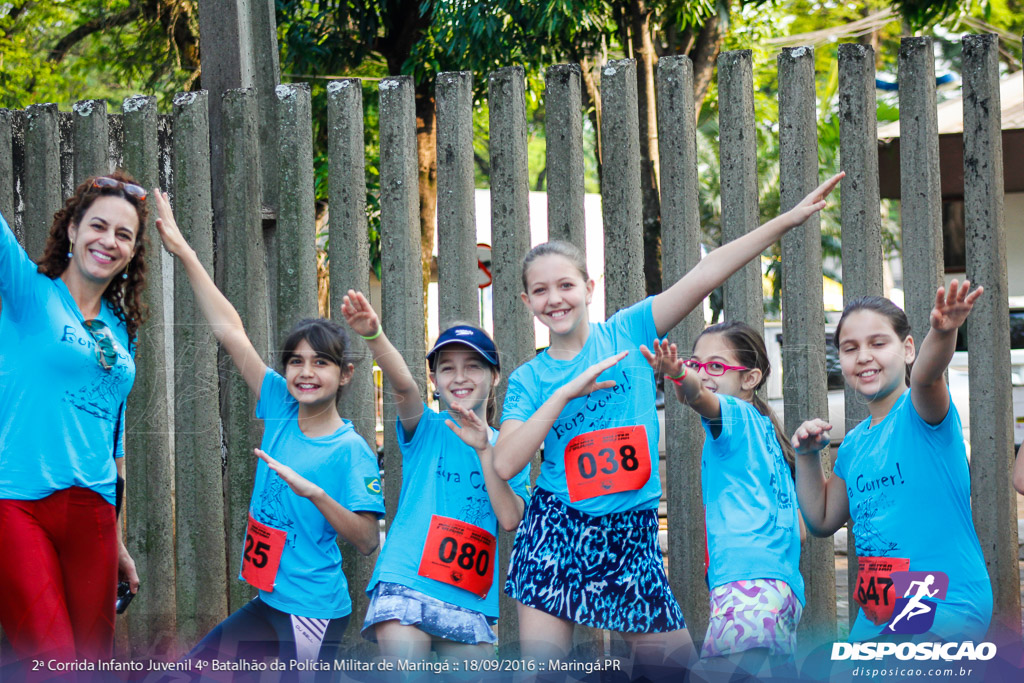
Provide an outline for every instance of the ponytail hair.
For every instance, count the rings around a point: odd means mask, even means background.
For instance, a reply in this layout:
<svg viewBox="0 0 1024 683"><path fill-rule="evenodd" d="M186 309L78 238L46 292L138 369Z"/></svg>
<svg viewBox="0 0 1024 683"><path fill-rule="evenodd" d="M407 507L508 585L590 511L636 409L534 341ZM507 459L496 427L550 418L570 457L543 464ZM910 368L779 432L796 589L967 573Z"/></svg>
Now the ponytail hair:
<svg viewBox="0 0 1024 683"><path fill-rule="evenodd" d="M752 404L759 413L770 419L775 431L775 435L791 474L795 478L795 452L776 413L757 393L767 380L772 370L763 338L756 330L742 322L732 320L713 325L705 329L697 338L706 334L719 334L723 336L735 352L740 363L748 368L761 370L761 380L754 390Z"/></svg>

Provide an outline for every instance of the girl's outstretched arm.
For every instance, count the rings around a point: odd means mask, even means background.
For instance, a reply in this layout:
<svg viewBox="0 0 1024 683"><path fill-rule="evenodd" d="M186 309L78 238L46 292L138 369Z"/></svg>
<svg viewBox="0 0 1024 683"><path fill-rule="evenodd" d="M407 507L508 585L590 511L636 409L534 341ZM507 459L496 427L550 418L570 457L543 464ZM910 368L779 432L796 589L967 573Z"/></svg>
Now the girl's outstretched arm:
<svg viewBox="0 0 1024 683"><path fill-rule="evenodd" d="M961 286L954 279L947 289L940 286L936 293L935 304L930 317L930 329L921 346L911 373L910 386L913 405L918 414L929 424L939 424L948 412L950 399L948 389L943 375L954 353L957 329L964 323L974 304L984 291L982 286L969 293L970 282L966 279Z"/></svg>
<svg viewBox="0 0 1024 683"><path fill-rule="evenodd" d="M831 536L849 520L849 502L844 479L833 474L826 482L820 460L820 450L828 445L831 425L819 419L805 421L796 431L791 442L796 452L796 488L799 506L808 529L813 535L821 537Z"/></svg>
<svg viewBox="0 0 1024 683"><path fill-rule="evenodd" d="M507 480L499 477L494 468L494 452L490 442L487 425L472 411L465 408L457 402L453 402L449 408L460 417L461 426L450 419L446 419L446 424L458 437L475 450L480 460L486 488L491 504L500 525L506 531L515 531L523 517L525 505L524 500L513 491Z"/></svg>
<svg viewBox="0 0 1024 683"><path fill-rule="evenodd" d="M498 441L494 447L495 469L501 479L508 481L525 468L540 447L551 428L569 401L601 389L609 388L616 385L614 380L596 381L599 375L623 359L629 351L623 351L589 367L569 383L557 390L525 421L509 419L502 423Z"/></svg>
<svg viewBox="0 0 1024 683"><path fill-rule="evenodd" d="M341 311L346 321L352 329L366 340L375 360L390 383L392 391L395 396L398 414L407 438L411 438L423 413L423 404L418 386L403 358L384 333L378 316L364 295L360 292L349 290L342 300Z"/></svg>
<svg viewBox="0 0 1024 683"><path fill-rule="evenodd" d="M653 352L642 344L640 348L641 352L651 365L655 373L664 373L665 378L674 384L677 398L682 403L688 405L705 418L712 420L721 416L721 406L716 396L704 387L696 373L687 370L683 360L679 358L676 344L671 344L666 340L660 341L656 339L652 343Z"/></svg>
<svg viewBox="0 0 1024 683"><path fill-rule="evenodd" d="M1013 485L1016 491L1021 494L1024 494L1024 443L1017 452L1015 464L1013 472Z"/></svg>
<svg viewBox="0 0 1024 683"><path fill-rule="evenodd" d="M763 252L770 245L781 238L787 231L801 224L825 206L825 199L844 176L845 172L840 172L821 184L790 210L770 220L756 229L712 251L684 276L669 288L653 298L652 311L658 335L663 335L673 328L709 294L743 266Z"/></svg>
<svg viewBox="0 0 1024 683"><path fill-rule="evenodd" d="M337 534L353 545L362 555L369 555L379 545L379 527L376 515L371 512L354 512L347 509L328 495L323 489L273 458L258 448L253 452L286 482L296 495L310 500L318 509Z"/></svg>
<svg viewBox="0 0 1024 683"><path fill-rule="evenodd" d="M182 263L191 284L197 304L211 327L215 337L223 346L241 373L250 389L258 398L267 367L247 336L241 319L235 308L218 288L199 260L195 252L183 237L175 221L167 195L157 188L153 191L158 211L156 227L166 250Z"/></svg>

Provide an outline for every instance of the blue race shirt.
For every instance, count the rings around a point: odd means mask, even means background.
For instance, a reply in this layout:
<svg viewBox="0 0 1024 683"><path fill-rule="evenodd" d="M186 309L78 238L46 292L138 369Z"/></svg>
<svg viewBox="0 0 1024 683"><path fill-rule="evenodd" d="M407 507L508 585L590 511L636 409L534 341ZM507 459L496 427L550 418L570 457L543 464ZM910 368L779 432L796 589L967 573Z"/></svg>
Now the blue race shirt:
<svg viewBox="0 0 1024 683"><path fill-rule="evenodd" d="M718 394L721 413L721 430L715 439L708 419L701 419L706 433L702 456L702 485L710 562L708 579L711 589L733 581L768 578L786 581L800 602L805 603L803 579L799 571L800 535L795 485L770 418L763 415L750 403L735 397Z"/></svg>
<svg viewBox="0 0 1024 683"><path fill-rule="evenodd" d="M545 351L518 368L511 374L504 402L502 420L513 419L526 422L553 393L592 365L626 349L630 352L624 359L601 375L598 380L614 380L616 385L570 401L563 410L544 440L544 456L537 486L552 493L566 505L595 516L642 509L657 509L661 491L658 463L659 427L655 404L656 387L653 372L639 350L640 345L650 345L657 334L652 312L652 298L648 298L616 313L604 323L590 323L590 333L583 348L572 360L556 360ZM566 478L565 448L575 436L598 430L639 425L645 427L651 461L651 476L639 490L615 492L571 502Z"/></svg>
<svg viewBox="0 0 1024 683"><path fill-rule="evenodd" d="M464 443L445 423L445 419L457 420L447 413L440 414L424 405L424 412L412 436L408 437L399 419L396 426L399 445L403 455L402 486L397 513L387 534L386 540L367 589L369 594L380 581L403 585L445 602L481 613L494 620L498 615L498 594L500 590L497 561L492 561L493 582L487 596L482 598L462 588L419 575L418 571L432 515L457 519L479 527L498 537L498 524L485 485L478 455L474 449ZM528 466L509 482L512 490L526 501L528 497L529 471ZM492 430L492 445L498 434Z"/></svg>
<svg viewBox="0 0 1024 683"><path fill-rule="evenodd" d="M290 487L263 462L258 460L249 513L257 522L288 533L272 592L260 591L260 597L269 605L285 613L314 618L337 618L351 614L351 603L335 530L312 502L293 493ZM333 434L315 438L306 437L298 426L298 402L288 392L285 379L268 367L261 388L255 416L265 421L261 449L302 476L321 487L331 498L352 512L370 511L382 517L384 510L377 459L363 438L357 434L348 420Z"/></svg>
<svg viewBox="0 0 1024 683"><path fill-rule="evenodd" d="M849 500L858 557L908 558L910 571L942 571L950 578L946 600L937 600L935 619L931 632L947 640L983 637L991 617L993 600L990 581L971 516L969 471L959 415L952 401L943 422L931 426L918 415L907 389L882 421L872 427L868 418L846 435L837 455L835 474L844 480ZM850 632L851 642L878 637L886 625L875 625L860 612Z"/></svg>
<svg viewBox="0 0 1024 683"><path fill-rule="evenodd" d="M84 317L63 281L38 273L37 268L19 244L5 220L0 215L0 499L37 500L74 486L92 489L113 505L115 497L116 468L114 458L123 456L124 403L134 381L136 371L125 326L104 298L98 317L113 332L117 361L109 371L97 364L94 339L84 325Z"/></svg>

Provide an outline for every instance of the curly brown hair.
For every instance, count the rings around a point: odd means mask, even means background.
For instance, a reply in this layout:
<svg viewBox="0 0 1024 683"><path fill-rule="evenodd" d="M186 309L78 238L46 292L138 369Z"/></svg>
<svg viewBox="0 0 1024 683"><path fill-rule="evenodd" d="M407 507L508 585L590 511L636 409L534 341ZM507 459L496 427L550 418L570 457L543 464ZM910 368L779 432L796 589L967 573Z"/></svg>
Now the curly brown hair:
<svg viewBox="0 0 1024 683"><path fill-rule="evenodd" d="M125 324L130 342L133 346L137 339L137 331L148 315L148 308L144 302L142 294L146 283L146 270L145 257L146 249L145 228L148 217L148 208L145 202L125 192L123 186L111 187L94 187L95 176L88 178L77 187L74 193L54 215L42 258L38 263L38 272L54 279L61 276L71 262L68 256L70 249L68 230L71 224L78 224L91 204L100 196L114 196L123 198L135 208L139 221L134 255L127 268L128 278L114 277L108 285L102 296L110 304L113 311ZM123 183L137 183L134 178L119 168L107 176Z"/></svg>

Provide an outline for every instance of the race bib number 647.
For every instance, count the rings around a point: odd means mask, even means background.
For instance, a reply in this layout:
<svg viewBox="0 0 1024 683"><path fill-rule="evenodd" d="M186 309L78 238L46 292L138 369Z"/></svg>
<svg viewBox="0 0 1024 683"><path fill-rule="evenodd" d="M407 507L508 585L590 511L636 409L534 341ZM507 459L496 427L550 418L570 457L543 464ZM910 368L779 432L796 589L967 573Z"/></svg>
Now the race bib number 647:
<svg viewBox="0 0 1024 683"><path fill-rule="evenodd" d="M565 470L570 501L574 502L616 492L640 490L651 477L651 461L646 430L642 425L592 431L575 437L567 445L564 452Z"/></svg>

